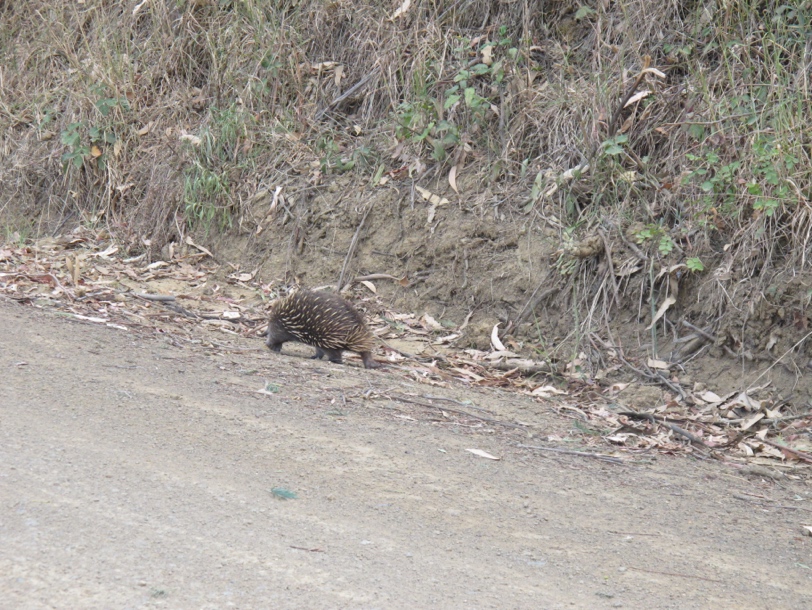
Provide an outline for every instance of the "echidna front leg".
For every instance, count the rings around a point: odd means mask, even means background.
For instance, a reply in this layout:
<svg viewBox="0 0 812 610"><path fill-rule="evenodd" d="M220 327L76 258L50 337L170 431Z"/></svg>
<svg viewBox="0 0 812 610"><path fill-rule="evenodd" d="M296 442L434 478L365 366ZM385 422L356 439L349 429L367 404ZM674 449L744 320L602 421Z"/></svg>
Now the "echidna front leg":
<svg viewBox="0 0 812 610"><path fill-rule="evenodd" d="M267 342L266 342L270 350L277 353L281 353L281 349L283 344L283 342L272 343L269 339Z"/></svg>

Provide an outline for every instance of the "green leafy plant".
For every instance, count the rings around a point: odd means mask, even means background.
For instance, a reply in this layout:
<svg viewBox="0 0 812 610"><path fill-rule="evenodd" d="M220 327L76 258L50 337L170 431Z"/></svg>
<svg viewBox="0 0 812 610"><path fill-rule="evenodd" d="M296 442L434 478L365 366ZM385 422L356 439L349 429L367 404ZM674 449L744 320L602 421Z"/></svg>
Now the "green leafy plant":
<svg viewBox="0 0 812 610"><path fill-rule="evenodd" d="M467 37L460 38L453 52L458 63L465 66L453 74L451 86L437 92L438 82L432 82L430 71L422 72L415 77L416 100L401 105L398 110L396 134L399 139L417 143L424 143L430 146L432 159L444 162L450 150L461 143L461 133L475 132L485 134L490 122L499 115L491 109L496 107L496 97L505 80L507 67L521 59L513 40L507 34L507 27L501 26L494 40L485 41L476 51L482 61L472 65L468 62L471 42ZM478 126L473 130L469 129L469 123Z"/></svg>
<svg viewBox="0 0 812 610"><path fill-rule="evenodd" d="M657 241L658 250L662 255L666 256L671 253L674 247L674 242L670 236L663 227L654 224L650 224L635 234L637 242L641 244L650 241Z"/></svg>
<svg viewBox="0 0 812 610"><path fill-rule="evenodd" d="M628 143L628 137L623 134L619 134L608 139L602 143L601 148L605 155L614 156L621 155L624 151L623 145Z"/></svg>
<svg viewBox="0 0 812 610"><path fill-rule="evenodd" d="M68 165L71 164L78 169L83 165L85 158L90 157L90 147L82 142L82 136L81 131L84 127L84 122L76 122L68 125L66 129L61 132L60 137L61 143L67 146L69 150L63 154L61 158L63 165L63 169L67 169Z"/></svg>
<svg viewBox="0 0 812 610"><path fill-rule="evenodd" d="M753 210L772 217L783 201L791 199L791 184L786 176L794 170L799 162L797 157L783 148L772 135L757 137L753 142L751 150L742 152L742 158L750 159L751 165L745 168L739 159L724 164L716 149L709 149L700 155L689 153L685 157L698 166L688 174L686 181L697 180L704 194L701 200L706 210L715 208L729 215L735 213L743 202L745 194L741 190L742 184L751 199ZM750 179L746 181L740 176L746 169L750 170Z"/></svg>
<svg viewBox="0 0 812 610"><path fill-rule="evenodd" d="M694 273L704 271L705 268L704 265L699 258L695 257L691 257L686 260L686 265L689 270Z"/></svg>
<svg viewBox="0 0 812 610"><path fill-rule="evenodd" d="M110 156L110 147L115 145L118 140L111 120L109 116L115 107L126 111L130 109L129 104L125 98L115 98L107 96L107 86L98 84L90 87L91 94L96 97L94 105L103 120L98 124L90 124L85 121L80 121L69 124L60 134L60 142L69 148L61 157L64 172L72 165L76 169L81 168L85 161L94 160L99 168L105 170ZM51 115L47 112L40 125L46 125L51 119Z"/></svg>
<svg viewBox="0 0 812 610"><path fill-rule="evenodd" d="M687 175L684 182L700 181L699 187L704 194L701 198L702 208L707 212L713 209L717 209L729 215L733 214L738 193L736 186L736 180L741 164L740 160L723 164L719 155L714 149L705 151L704 155L686 154L687 159L699 165Z"/></svg>
<svg viewBox="0 0 812 610"><path fill-rule="evenodd" d="M753 168L753 179L746 183L747 192L754 197L753 204L753 210L762 211L768 216L772 216L784 200L788 200L791 194L790 185L784 174L792 172L798 163L798 158L786 151L769 136L763 136L755 140L753 146L756 162Z"/></svg>
<svg viewBox="0 0 812 610"><path fill-rule="evenodd" d="M217 173L205 167L200 162L196 162L186 170L184 178L184 206L187 220L193 225L198 224L209 230L213 221L218 220L220 225L224 227L230 225L230 219L225 206L218 205L219 201L227 200L230 192L229 182L225 173Z"/></svg>
<svg viewBox="0 0 812 610"><path fill-rule="evenodd" d="M576 12L574 17L577 22L591 15L597 14L593 8L586 6L581 5Z"/></svg>

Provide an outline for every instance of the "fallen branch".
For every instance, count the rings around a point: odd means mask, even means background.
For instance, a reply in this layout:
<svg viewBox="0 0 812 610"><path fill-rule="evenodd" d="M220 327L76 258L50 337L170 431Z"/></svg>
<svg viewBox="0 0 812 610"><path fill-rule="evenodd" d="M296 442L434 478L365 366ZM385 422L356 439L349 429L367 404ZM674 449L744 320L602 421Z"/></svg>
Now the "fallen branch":
<svg viewBox="0 0 812 610"><path fill-rule="evenodd" d="M614 301L617 307L620 307L619 291L614 269L612 258L612 253L606 233L602 230L598 230L598 233L602 240L605 252L610 279L613 291Z"/></svg>
<svg viewBox="0 0 812 610"><path fill-rule="evenodd" d="M351 96L373 78L378 72L380 66L376 66L372 71L363 77L354 85L342 94L337 97L324 108L316 113L315 120L319 120L329 111L346 99Z"/></svg>
<svg viewBox="0 0 812 610"><path fill-rule="evenodd" d="M653 423L658 423L678 434L683 436L692 442L700 445L706 448L713 449L705 443L705 442L691 433L674 424L672 424L665 419L649 413L643 413L632 411L622 411L617 414L640 420L647 420Z"/></svg>
<svg viewBox="0 0 812 610"><path fill-rule="evenodd" d="M152 302L157 302L174 312L193 319L198 319L202 318L198 314L191 312L180 306L174 303L175 297L171 295L156 295L140 293L131 293L135 296L144 300Z"/></svg>
<svg viewBox="0 0 812 610"><path fill-rule="evenodd" d="M439 406L414 400L401 395L394 394L386 395L387 399L388 398L432 409L454 413L463 416L489 423L522 430L526 430L526 426L494 419L473 414L466 411Z"/></svg>
<svg viewBox="0 0 812 610"><path fill-rule="evenodd" d="M683 326L695 332L703 337L709 341L715 343L717 340L716 336L684 320L682 322Z"/></svg>
<svg viewBox="0 0 812 610"><path fill-rule="evenodd" d="M800 459L809 463L812 463L812 456L808 453L793 449L787 446L783 445L764 439L758 439L762 442L766 444L792 454Z"/></svg>
<svg viewBox="0 0 812 610"><path fill-rule="evenodd" d="M158 302L172 302L176 300L175 296L171 295L152 294L140 293L132 293L137 297L146 300Z"/></svg>
<svg viewBox="0 0 812 610"><path fill-rule="evenodd" d="M686 578L697 579L706 581L711 582L723 584L723 581L708 578L700 576L696 576L684 574L668 572L632 567L630 566L628 569L647 573L656 574Z"/></svg>
<svg viewBox="0 0 812 610"><path fill-rule="evenodd" d="M642 376L664 385L679 395L681 400L686 399L686 393L681 387L669 381L661 374L653 372L647 366L643 369L639 369L626 360L620 353L618 356L625 365L635 372Z"/></svg>
<svg viewBox="0 0 812 610"><path fill-rule="evenodd" d="M521 448L525 448L543 451L559 453L569 455L573 455L581 457L587 457L597 459L606 462L620 464L625 464L627 461L615 457L597 453L579 451L548 447L519 444L517 446Z"/></svg>
<svg viewBox="0 0 812 610"><path fill-rule="evenodd" d="M339 294L344 287L343 284L344 278L348 264L354 254L356 248L360 233L372 208L371 203L367 208L357 227L346 255L344 261L339 277L337 285L337 290Z"/></svg>

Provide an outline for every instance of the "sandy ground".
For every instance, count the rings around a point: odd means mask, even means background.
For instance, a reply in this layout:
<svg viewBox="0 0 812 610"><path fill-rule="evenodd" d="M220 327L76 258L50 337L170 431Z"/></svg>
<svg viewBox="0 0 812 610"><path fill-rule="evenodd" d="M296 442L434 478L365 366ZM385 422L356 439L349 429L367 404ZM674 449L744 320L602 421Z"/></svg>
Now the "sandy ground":
<svg viewBox="0 0 812 610"><path fill-rule="evenodd" d="M222 352L82 322L0 301L0 605L4 608L587 608L812 608L812 538L802 536L802 526L812 524L812 493L804 480L765 480L719 462L662 456L632 457L622 466L577 456L544 454L516 446L542 442L502 428L445 418L439 413L380 398L391 394L446 396L486 408L503 420L529 422L544 433L565 435L572 424L537 402L505 393L464 388L433 388L411 381L397 369L365 371L354 360L344 366L298 358L287 345L282 356L264 352L258 341L235 340L242 351ZM473 447L502 458L495 462L468 452ZM295 491L296 499L279 499L272 489ZM257 393L268 381L273 392Z"/></svg>

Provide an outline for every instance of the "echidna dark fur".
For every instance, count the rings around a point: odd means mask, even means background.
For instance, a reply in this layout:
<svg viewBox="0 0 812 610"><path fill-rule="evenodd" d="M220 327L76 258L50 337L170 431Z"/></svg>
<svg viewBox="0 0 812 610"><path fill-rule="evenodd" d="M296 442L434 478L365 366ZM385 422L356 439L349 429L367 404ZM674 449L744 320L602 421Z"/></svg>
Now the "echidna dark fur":
<svg viewBox="0 0 812 610"><path fill-rule="evenodd" d="M374 345L373 337L367 328L361 315L344 299L332 293L319 291L315 292L301 289L275 303L270 314L266 342L271 351L280 352L283 344L288 341L296 341L314 346L317 350L313 358L322 358L325 354L331 362L342 363L342 351L347 350L359 353L366 368L375 368L380 365L372 358L371 351Z"/></svg>

